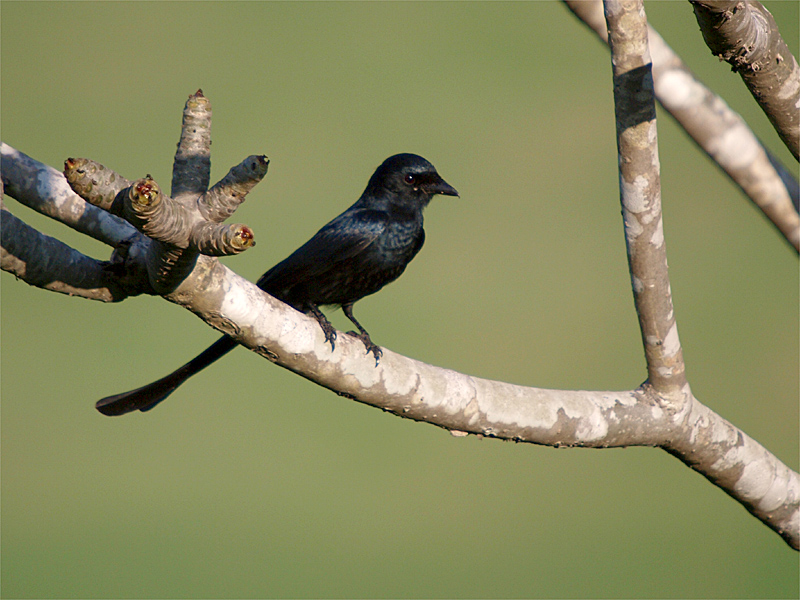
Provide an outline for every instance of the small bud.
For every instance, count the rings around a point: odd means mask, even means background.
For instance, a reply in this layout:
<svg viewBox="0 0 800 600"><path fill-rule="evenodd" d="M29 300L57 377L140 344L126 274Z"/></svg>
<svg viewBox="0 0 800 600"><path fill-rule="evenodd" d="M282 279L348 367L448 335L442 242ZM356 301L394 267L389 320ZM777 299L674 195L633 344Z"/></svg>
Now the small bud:
<svg viewBox="0 0 800 600"><path fill-rule="evenodd" d="M250 228L244 225L242 225L236 233L232 244L238 249L246 249L255 245L254 234Z"/></svg>
<svg viewBox="0 0 800 600"><path fill-rule="evenodd" d="M139 208L144 208L153 205L157 200L160 194L160 189L157 183L148 176L135 182L130 188L129 197L133 205Z"/></svg>

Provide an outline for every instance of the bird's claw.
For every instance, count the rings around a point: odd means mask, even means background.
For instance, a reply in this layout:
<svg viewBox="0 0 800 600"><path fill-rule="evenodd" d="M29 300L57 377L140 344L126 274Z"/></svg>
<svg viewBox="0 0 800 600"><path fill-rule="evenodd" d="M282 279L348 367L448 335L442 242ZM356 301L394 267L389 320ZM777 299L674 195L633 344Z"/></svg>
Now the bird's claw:
<svg viewBox="0 0 800 600"><path fill-rule="evenodd" d="M358 333L354 331L349 331L348 334L356 338L360 339L365 346L366 350L365 354L372 353L375 358L376 366L377 367L379 363L380 359L382 355L382 350L375 344L371 340L368 334L362 333Z"/></svg>
<svg viewBox="0 0 800 600"><path fill-rule="evenodd" d="M325 342L330 342L332 353L335 349L335 342L337 335L336 329L329 323L326 324L320 323L324 334Z"/></svg>

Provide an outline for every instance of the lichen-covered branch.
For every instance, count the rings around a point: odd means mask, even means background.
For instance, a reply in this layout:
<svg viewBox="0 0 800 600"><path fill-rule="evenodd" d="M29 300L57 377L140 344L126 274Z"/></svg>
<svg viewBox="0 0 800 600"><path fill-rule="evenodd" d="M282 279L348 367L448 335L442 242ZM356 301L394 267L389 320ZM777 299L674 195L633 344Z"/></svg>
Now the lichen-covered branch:
<svg viewBox="0 0 800 600"><path fill-rule="evenodd" d="M712 53L730 64L734 72L738 72L747 87L796 159L800 159L800 67L781 36L774 18L762 4L755 0L690 0L705 41Z"/></svg>
<svg viewBox="0 0 800 600"><path fill-rule="evenodd" d="M655 93L658 100L702 150L731 178L775 226L796 251L800 252L800 217L796 207L798 203L798 185L794 175L766 150L741 117L728 106L725 101L700 82L681 59L652 27L648 27ZM607 44L607 31L601 0L564 0L567 7Z"/></svg>

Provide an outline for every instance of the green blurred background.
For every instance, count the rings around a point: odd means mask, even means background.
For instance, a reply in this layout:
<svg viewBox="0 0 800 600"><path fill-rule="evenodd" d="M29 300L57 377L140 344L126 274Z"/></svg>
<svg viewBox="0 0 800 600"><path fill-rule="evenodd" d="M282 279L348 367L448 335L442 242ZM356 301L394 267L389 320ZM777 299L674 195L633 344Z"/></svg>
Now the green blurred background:
<svg viewBox="0 0 800 600"><path fill-rule="evenodd" d="M93 410L94 400L162 376L217 338L186 310L147 296L108 306L35 289L2 275L2 597L12 598L177 597L798 597L798 554L728 496L666 453L655 449L569 450L460 437L345 400L240 349L196 378L155 411L111 420ZM253 281L356 199L376 165L395 152L416 152L431 160L462 198L436 198L427 211L427 246L398 282L358 304L358 315L378 343L415 358L476 375L528 385L572 389L631 389L646 376L630 288L618 200L610 63L606 48L558 2L420 3L3 2L2 9L2 140L57 169L70 155L94 158L132 179L148 173L167 187L186 97L201 87L214 106L213 182L250 153L267 153L271 172L236 214L256 231L258 247L225 263ZM754 437L794 469L798 468L798 259L767 222L663 112L659 131L666 233L674 298L690 381L699 399ZM788 166L797 167L738 78L706 50L688 2L647 2L649 20L701 78L726 98ZM110 250L5 199L15 215L103 260ZM768 2L795 56L798 52L798 2Z"/></svg>

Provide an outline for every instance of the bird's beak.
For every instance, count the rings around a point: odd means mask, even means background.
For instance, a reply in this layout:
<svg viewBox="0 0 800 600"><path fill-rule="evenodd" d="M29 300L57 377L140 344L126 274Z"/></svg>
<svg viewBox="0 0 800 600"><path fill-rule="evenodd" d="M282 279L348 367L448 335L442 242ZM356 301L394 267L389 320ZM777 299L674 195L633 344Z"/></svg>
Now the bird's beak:
<svg viewBox="0 0 800 600"><path fill-rule="evenodd" d="M453 196L460 196L456 189L451 186L442 179L440 177L439 181L424 186L426 191L431 194L437 194Z"/></svg>

